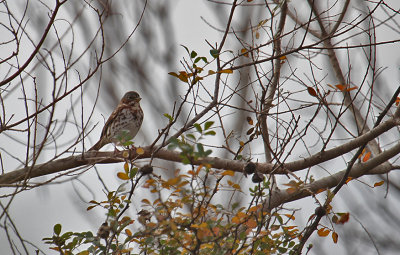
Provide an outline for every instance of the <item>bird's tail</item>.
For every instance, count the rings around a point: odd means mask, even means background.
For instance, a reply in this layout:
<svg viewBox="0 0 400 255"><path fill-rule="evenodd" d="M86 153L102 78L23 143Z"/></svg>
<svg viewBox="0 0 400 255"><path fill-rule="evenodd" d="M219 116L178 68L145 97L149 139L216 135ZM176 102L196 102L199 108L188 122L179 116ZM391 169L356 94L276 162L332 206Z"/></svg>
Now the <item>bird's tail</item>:
<svg viewBox="0 0 400 255"><path fill-rule="evenodd" d="M100 139L96 144L91 147L88 151L97 151L101 149L104 145L102 141L102 139Z"/></svg>

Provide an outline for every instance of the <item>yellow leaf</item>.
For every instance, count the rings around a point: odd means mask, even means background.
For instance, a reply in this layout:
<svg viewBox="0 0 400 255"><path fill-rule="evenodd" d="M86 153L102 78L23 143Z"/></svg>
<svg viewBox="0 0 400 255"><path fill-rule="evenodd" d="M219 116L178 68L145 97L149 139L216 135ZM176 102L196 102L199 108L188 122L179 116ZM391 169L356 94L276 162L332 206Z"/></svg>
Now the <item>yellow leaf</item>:
<svg viewBox="0 0 400 255"><path fill-rule="evenodd" d="M278 59L282 60L286 60L288 58L285 56L286 55L282 56Z"/></svg>
<svg viewBox="0 0 400 255"><path fill-rule="evenodd" d="M227 74L233 73L233 70L229 69L225 69L218 72L219 73L229 73Z"/></svg>
<svg viewBox="0 0 400 255"><path fill-rule="evenodd" d="M365 153L366 149L367 148L364 148L360 155L359 154L358 158L361 158L364 153Z"/></svg>
<svg viewBox="0 0 400 255"><path fill-rule="evenodd" d="M248 211L251 213L252 212L256 212L259 208L259 206L254 206L250 207Z"/></svg>
<svg viewBox="0 0 400 255"><path fill-rule="evenodd" d="M286 191L288 194L292 194L296 192L297 189L295 188L290 188L286 189Z"/></svg>
<svg viewBox="0 0 400 255"><path fill-rule="evenodd" d="M334 243L337 243L338 241L338 234L336 232L332 232L332 238Z"/></svg>
<svg viewBox="0 0 400 255"><path fill-rule="evenodd" d="M143 155L144 153L144 149L140 147L139 146L136 150L136 153L139 155Z"/></svg>
<svg viewBox="0 0 400 255"><path fill-rule="evenodd" d="M374 183L374 187L376 187L380 186L384 184L384 181L382 181Z"/></svg>
<svg viewBox="0 0 400 255"><path fill-rule="evenodd" d="M250 57L249 56L247 49L243 48L241 50L241 54L246 57Z"/></svg>
<svg viewBox="0 0 400 255"><path fill-rule="evenodd" d="M240 222L240 218L236 216L235 216L232 218L232 222L236 224L239 224Z"/></svg>
<svg viewBox="0 0 400 255"><path fill-rule="evenodd" d="M222 174L222 176L234 176L235 174L235 172L231 170L225 170Z"/></svg>
<svg viewBox="0 0 400 255"><path fill-rule="evenodd" d="M130 179L128 175L127 174L122 172L118 172L117 175L117 177L123 180L129 180Z"/></svg>
<svg viewBox="0 0 400 255"><path fill-rule="evenodd" d="M371 155L371 152L367 152L363 158L362 161L364 162L368 161Z"/></svg>
<svg viewBox="0 0 400 255"><path fill-rule="evenodd" d="M318 230L317 233L319 236L324 237L328 236L330 232L330 230L325 228L322 228Z"/></svg>
<svg viewBox="0 0 400 255"><path fill-rule="evenodd" d="M352 180L353 178L352 177L348 177L346 181L346 184Z"/></svg>
<svg viewBox="0 0 400 255"><path fill-rule="evenodd" d="M129 164L126 162L125 161L124 168L125 172L128 173L129 173Z"/></svg>
<svg viewBox="0 0 400 255"><path fill-rule="evenodd" d="M180 178L178 177L174 177L176 178L172 178L167 181L166 184L170 186L177 184L180 180Z"/></svg>
<svg viewBox="0 0 400 255"><path fill-rule="evenodd" d="M241 186L239 184L234 183L231 185L234 189L238 190L241 190Z"/></svg>
<svg viewBox="0 0 400 255"><path fill-rule="evenodd" d="M291 214L284 214L285 216L292 220L295 220L295 216Z"/></svg>
<svg viewBox="0 0 400 255"><path fill-rule="evenodd" d="M88 250L86 250L84 251L80 252L76 255L89 255L90 254Z"/></svg>
<svg viewBox="0 0 400 255"><path fill-rule="evenodd" d="M211 75L217 73L215 71L211 70L209 70L208 73L208 75Z"/></svg>

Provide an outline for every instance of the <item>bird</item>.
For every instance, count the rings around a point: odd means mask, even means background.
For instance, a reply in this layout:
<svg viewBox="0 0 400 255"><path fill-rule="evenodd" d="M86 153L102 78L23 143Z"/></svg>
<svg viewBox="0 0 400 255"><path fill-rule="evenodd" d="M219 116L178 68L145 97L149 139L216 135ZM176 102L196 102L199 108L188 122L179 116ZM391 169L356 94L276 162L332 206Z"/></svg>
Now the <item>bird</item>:
<svg viewBox="0 0 400 255"><path fill-rule="evenodd" d="M150 220L152 215L151 214L149 211L142 209L144 210L139 211L138 214L139 215L138 220L142 225L146 226L147 222L151 221Z"/></svg>
<svg viewBox="0 0 400 255"><path fill-rule="evenodd" d="M111 114L105 124L102 130L99 141L88 150L91 151L96 151L100 150L103 146L107 144L112 143L116 146L120 146L134 138L138 132L143 122L144 114L140 106L140 102L141 98L137 92L133 91L129 91L123 96L115 110Z"/></svg>
<svg viewBox="0 0 400 255"><path fill-rule="evenodd" d="M107 222L104 222L100 227L98 230L97 235L97 237L105 239L107 239L110 233L111 228L108 224Z"/></svg>

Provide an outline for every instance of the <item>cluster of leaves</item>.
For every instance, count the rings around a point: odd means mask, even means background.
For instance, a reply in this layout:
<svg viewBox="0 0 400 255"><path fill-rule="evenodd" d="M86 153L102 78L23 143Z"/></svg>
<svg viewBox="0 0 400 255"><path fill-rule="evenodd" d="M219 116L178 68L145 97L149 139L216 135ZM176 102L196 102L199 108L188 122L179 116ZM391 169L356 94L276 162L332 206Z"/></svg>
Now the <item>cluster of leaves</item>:
<svg viewBox="0 0 400 255"><path fill-rule="evenodd" d="M201 76L206 66L208 66L211 62L204 56L199 56L197 52L193 50L191 51L185 46L182 45L187 52L190 58L191 63L190 67L190 71L179 71L178 73L174 72L169 72L168 74L177 78L183 82L188 83L191 81L190 84L195 84L199 81L202 80L206 77L219 73L223 73L230 74L234 71L230 69L219 70L213 71L215 70L208 70L207 74ZM220 54L217 49L211 49L210 54L213 59L218 58ZM199 66L200 62L204 65Z"/></svg>
<svg viewBox="0 0 400 255"><path fill-rule="evenodd" d="M129 254L132 250L129 246L134 240L132 232L128 227L135 222L129 216L125 216L118 220L117 215L130 201L126 199L126 195L121 195L123 190L121 189L118 191L107 193L107 200L99 202L95 201L90 201L92 205L87 208L88 211L98 206L106 209L108 222L107 220L103 230L106 234L103 236L99 234L95 236L91 231L83 232L66 232L61 235L62 224L55 224L52 237L44 238L45 243L52 245L50 249L55 250L64 255L73 254L83 255L92 254L108 254L108 250L114 254ZM106 241L104 242L101 240L103 237Z"/></svg>
<svg viewBox="0 0 400 255"><path fill-rule="evenodd" d="M180 139L176 138L171 138L170 141L169 149L172 150L177 148L181 151L180 155L182 160L182 163L187 164L191 164L195 160L209 156L213 151L209 149L205 151L204 145L200 141L206 136L213 136L216 134L214 130L210 130L214 122L210 121L204 124L203 127L197 123L193 125L195 128L196 132L195 134L191 133L181 136Z"/></svg>
<svg viewBox="0 0 400 255"><path fill-rule="evenodd" d="M282 214L262 211L262 205L255 202L248 207L239 207L238 203L216 204L212 201L218 201L217 194L226 192L230 194L243 191L241 185L232 180L235 173L229 170L214 170L208 165L200 165L184 172L177 170L174 177L167 180L160 179L148 179L143 187L149 189L150 193L160 194L158 198L153 201L142 199L143 207L152 213L152 221L146 224L144 230L137 233L139 248L142 252L147 253L189 254L193 253L204 254L267 254L271 253L284 254L297 247L298 228L290 224L295 218L293 214ZM257 190L258 185L253 189L252 196L259 197L263 192ZM267 184L261 186L268 188Z"/></svg>
<svg viewBox="0 0 400 255"><path fill-rule="evenodd" d="M99 202L94 200L88 201L91 205L86 209L89 211L97 207L103 208L106 212L106 218L105 222L101 228L103 233L100 235L100 229L96 236L90 231L80 233L76 232L68 232L61 234L61 224L54 225L54 232L52 237L42 239L48 244L55 245L49 248L57 251L61 254L76 254L80 255L93 254L130 254L132 250L129 246L135 240L132 232L128 227L132 225L134 221L129 215L121 215L121 211L125 208L130 205L131 201L127 196L126 186L127 182L125 182L119 186L117 190L108 192L106 196L107 199ZM118 172L117 177L126 181L133 181L137 176L138 169L127 162L124 165L124 172ZM74 252L77 250L83 250L79 252ZM104 243L101 239L105 239Z"/></svg>
<svg viewBox="0 0 400 255"><path fill-rule="evenodd" d="M108 192L104 201L91 201L87 211L100 207L106 211L106 219L96 236L91 232L68 232L61 234L61 224L54 225L54 233L52 237L44 238L45 243L53 245L50 249L58 251L62 254L131 254L135 252L154 254L188 254L192 253L205 254L290 254L296 250L302 237L302 233L294 223L295 217L294 213L283 213L281 208L271 212L263 209L263 199L270 191L270 182L265 178L250 188L248 193L252 198L247 207L239 207L239 203L232 202L236 193L243 193L242 187L235 177L235 172L230 170L217 170L205 163L196 167L193 161L209 156L213 150L206 149L201 140L216 134L212 127L214 123L210 121L203 124L194 124L193 132L170 140L169 150L179 149L182 162L190 167L185 170L176 170L173 177L166 180L156 175L150 175L140 188L140 192L147 191L154 200L142 199L142 209L148 213L147 219L132 219L125 209L129 207L133 193L138 192L137 185L142 176L138 176L139 169L127 161L124 165L124 170L116 174L123 182L116 191ZM324 237L331 233L334 242L338 242L338 236L332 224L345 224L349 218L349 213L333 213L330 206L325 214L333 217L327 217L331 223L330 227L319 224L318 235ZM293 193L303 186L303 182L292 181L286 184L288 193ZM137 220L141 223L141 227L135 229L133 223ZM129 182L133 186L129 192L125 188ZM232 197L228 199L220 199L224 195ZM248 124L253 125L252 120L248 117ZM143 149L137 148L139 154Z"/></svg>
<svg viewBox="0 0 400 255"><path fill-rule="evenodd" d="M149 213L148 219L140 221L140 215L137 220L130 217L125 209L131 202L124 187L129 183L138 183L138 169L128 162L124 164L124 171L118 172L116 176L124 182L117 190L108 192L104 201L90 201L88 211L94 208L102 208L106 211L105 231L96 235L89 231L81 233L73 232L61 233L61 224L55 225L53 237L44 238L45 243L52 244L51 248L63 254L132 254L132 252L169 254L187 254L195 252L201 254L225 254L229 253L246 254L266 254L270 253L283 254L295 249L298 243L299 231L297 227L293 225L294 215L275 212L267 212L262 209L261 198L268 192L270 182L264 181L250 189L250 194L253 198L248 207L239 207L239 204L223 198L221 203L214 203L221 200L220 195L230 195L243 192L242 187L235 179L235 172L230 170L216 170L207 164L197 166L190 164L191 160L211 155L212 150L206 150L200 141L206 136L216 135L212 128L213 122L207 122L202 125L194 124L194 132L187 134L179 139L171 140L170 149L177 149L181 151L182 162L190 165L189 170L176 170L174 176L166 180L156 175L150 175L140 188L140 192L146 191L150 194L158 195L154 200L142 199L142 208ZM143 226L135 229L133 223L138 220ZM131 193L138 192L137 188L132 188Z"/></svg>

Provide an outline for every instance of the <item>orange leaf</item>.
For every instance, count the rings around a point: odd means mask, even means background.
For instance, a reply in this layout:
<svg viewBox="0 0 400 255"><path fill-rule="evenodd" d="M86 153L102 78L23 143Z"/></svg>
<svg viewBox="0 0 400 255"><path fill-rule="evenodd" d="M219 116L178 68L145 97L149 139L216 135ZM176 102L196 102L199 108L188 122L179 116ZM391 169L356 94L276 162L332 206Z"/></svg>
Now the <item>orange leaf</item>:
<svg viewBox="0 0 400 255"><path fill-rule="evenodd" d="M332 232L332 238L334 243L337 243L338 241L338 234L336 232Z"/></svg>
<svg viewBox="0 0 400 255"><path fill-rule="evenodd" d="M371 152L367 152L363 158L362 161L364 162L368 161L371 155Z"/></svg>
<svg viewBox="0 0 400 255"><path fill-rule="evenodd" d="M318 190L317 189L316 194L318 194L326 190L327 189L322 188Z"/></svg>
<svg viewBox="0 0 400 255"><path fill-rule="evenodd" d="M399 106L400 102L400 97L397 97L395 102L396 106Z"/></svg>
<svg viewBox="0 0 400 255"><path fill-rule="evenodd" d="M347 92L354 90L358 88L359 87L356 86L349 88L345 91L349 91Z"/></svg>
<svg viewBox="0 0 400 255"><path fill-rule="evenodd" d="M249 219L248 221L247 219L246 226L249 228L256 228L257 226L257 222L253 219Z"/></svg>
<svg viewBox="0 0 400 255"><path fill-rule="evenodd" d="M353 178L352 177L348 177L346 181L346 184L352 180Z"/></svg>
<svg viewBox="0 0 400 255"><path fill-rule="evenodd" d="M253 121L251 117L247 117L246 119L249 125L253 125Z"/></svg>
<svg viewBox="0 0 400 255"><path fill-rule="evenodd" d="M123 180L129 180L130 179L128 175L127 174L122 172L118 172L117 175L117 177Z"/></svg>
<svg viewBox="0 0 400 255"><path fill-rule="evenodd" d="M329 235L330 231L331 230L324 228L322 228L318 230L317 233L319 236L324 237Z"/></svg>
<svg viewBox="0 0 400 255"><path fill-rule="evenodd" d="M284 55L285 56L282 56L278 59L283 60L287 59L288 58Z"/></svg>
<svg viewBox="0 0 400 255"><path fill-rule="evenodd" d="M311 87L307 87L308 93L312 96L317 97L317 94L315 90Z"/></svg>
<svg viewBox="0 0 400 255"><path fill-rule="evenodd" d="M132 236L132 232L128 229L125 229L125 233L129 236Z"/></svg>
<svg viewBox="0 0 400 255"><path fill-rule="evenodd" d="M244 48L241 49L241 54L243 54L243 56L248 57L249 57L248 51Z"/></svg>
<svg viewBox="0 0 400 255"><path fill-rule="evenodd" d="M223 172L222 175L223 176L234 176L235 174L235 172L231 170L227 170Z"/></svg>
<svg viewBox="0 0 400 255"><path fill-rule="evenodd" d="M342 91L346 89L347 85L338 84L334 86L336 87L336 88Z"/></svg>
<svg viewBox="0 0 400 255"><path fill-rule="evenodd" d="M376 187L380 186L384 184L384 181L382 181L374 183L374 187Z"/></svg>

